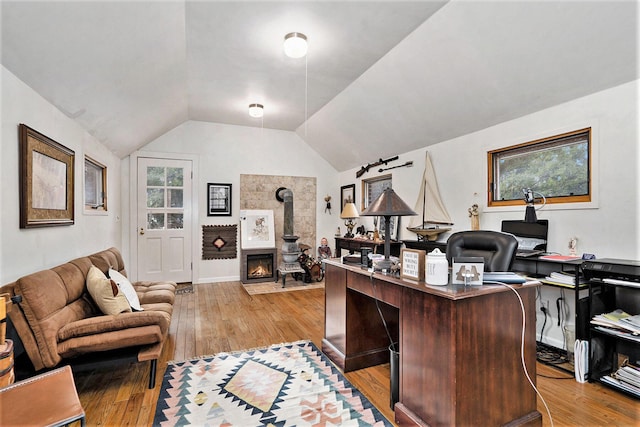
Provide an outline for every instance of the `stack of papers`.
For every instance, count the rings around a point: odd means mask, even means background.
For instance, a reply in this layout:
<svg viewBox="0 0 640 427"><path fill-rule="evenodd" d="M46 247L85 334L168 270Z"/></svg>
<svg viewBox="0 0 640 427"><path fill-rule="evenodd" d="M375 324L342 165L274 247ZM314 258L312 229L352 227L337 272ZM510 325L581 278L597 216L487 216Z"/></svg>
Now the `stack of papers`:
<svg viewBox="0 0 640 427"><path fill-rule="evenodd" d="M544 255L539 257L538 259L542 260L563 261L567 261L578 260L582 258L578 256L564 255L556 254L552 254L550 255Z"/></svg>
<svg viewBox="0 0 640 427"><path fill-rule="evenodd" d="M602 381L606 383L612 384L629 392L640 398L640 367L625 362L616 372L601 378Z"/></svg>
<svg viewBox="0 0 640 427"><path fill-rule="evenodd" d="M593 317L591 324L596 325L596 329L632 339L635 341L640 341L640 315L635 315L633 316L620 309L617 309L609 313L600 314Z"/></svg>
<svg viewBox="0 0 640 427"><path fill-rule="evenodd" d="M553 272L548 276L544 278L546 279L540 280L544 283L571 287L575 287L575 274L566 272ZM581 276L578 281L580 285L585 284L586 280Z"/></svg>

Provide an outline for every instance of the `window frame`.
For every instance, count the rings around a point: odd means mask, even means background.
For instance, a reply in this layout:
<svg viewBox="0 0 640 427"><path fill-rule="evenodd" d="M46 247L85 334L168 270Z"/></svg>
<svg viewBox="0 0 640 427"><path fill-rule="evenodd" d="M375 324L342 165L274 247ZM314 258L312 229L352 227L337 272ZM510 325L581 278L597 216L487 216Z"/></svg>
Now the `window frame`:
<svg viewBox="0 0 640 427"><path fill-rule="evenodd" d="M556 205L563 204L569 207L579 207L591 204L595 202L594 185L595 175L593 158L594 154L594 129L591 126L570 131L559 134L489 151L487 153L487 208L522 206L526 204L523 198L515 200L494 200L493 196L496 189L495 185L496 165L500 155L511 152L526 151L532 153L538 150L546 149L549 145L571 137L586 133L587 146L587 156L588 190L586 195L549 197L545 196L547 205ZM538 198L539 192L534 195ZM536 188L532 188L535 193Z"/></svg>
<svg viewBox="0 0 640 427"><path fill-rule="evenodd" d="M361 212L365 210L373 200L369 200L369 185L373 183L384 181L389 183L391 188L393 188L392 174L387 174L362 180L362 189Z"/></svg>
<svg viewBox="0 0 640 427"><path fill-rule="evenodd" d="M107 199L107 167L86 154L84 157L83 169L83 199L84 213L89 214L102 215L106 215L108 210ZM102 182L101 189L102 195L96 197L99 202L97 205L93 205L87 204L86 195L87 187L88 185L86 177L86 171L88 165L97 172L95 173L100 175Z"/></svg>

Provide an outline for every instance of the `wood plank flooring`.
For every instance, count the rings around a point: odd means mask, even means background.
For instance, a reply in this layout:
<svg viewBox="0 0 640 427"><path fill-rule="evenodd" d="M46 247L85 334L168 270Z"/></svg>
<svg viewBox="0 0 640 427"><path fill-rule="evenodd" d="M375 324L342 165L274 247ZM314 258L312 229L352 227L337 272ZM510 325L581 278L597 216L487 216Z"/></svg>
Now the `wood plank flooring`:
<svg viewBox="0 0 640 427"><path fill-rule="evenodd" d="M266 346L277 343L310 339L320 348L323 334L324 304L324 289L319 289L249 296L239 282L220 283L194 285L194 293L177 295L169 337L159 361L156 388L148 390L148 363L123 364L114 368L75 374L79 395L86 412L88 426L152 425L155 407L167 362L223 352ZM640 418L640 407L638 401L598 384L579 384L565 373L538 363L537 385L551 411L555 426L638 426ZM393 414L389 406L389 364L345 374L349 381L369 398L372 403L392 422ZM538 409L543 415L543 426L552 426L542 402L538 399Z"/></svg>

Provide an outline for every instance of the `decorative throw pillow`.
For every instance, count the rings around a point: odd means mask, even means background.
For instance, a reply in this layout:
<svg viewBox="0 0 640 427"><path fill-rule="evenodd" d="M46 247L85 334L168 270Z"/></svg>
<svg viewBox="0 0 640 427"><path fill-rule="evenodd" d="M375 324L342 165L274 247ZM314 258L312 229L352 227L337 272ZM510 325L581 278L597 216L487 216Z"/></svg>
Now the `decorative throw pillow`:
<svg viewBox="0 0 640 427"><path fill-rule="evenodd" d="M104 314L111 315L116 315L125 312L131 312L131 308L125 296L119 289L115 282L106 277L100 269L92 265L86 277L87 290L97 305Z"/></svg>
<svg viewBox="0 0 640 427"><path fill-rule="evenodd" d="M126 276L123 275L114 269L110 268L108 273L110 278L116 282L120 289L124 294L130 305L133 310L138 311L142 311L143 309L140 304L139 299L135 290L133 286Z"/></svg>

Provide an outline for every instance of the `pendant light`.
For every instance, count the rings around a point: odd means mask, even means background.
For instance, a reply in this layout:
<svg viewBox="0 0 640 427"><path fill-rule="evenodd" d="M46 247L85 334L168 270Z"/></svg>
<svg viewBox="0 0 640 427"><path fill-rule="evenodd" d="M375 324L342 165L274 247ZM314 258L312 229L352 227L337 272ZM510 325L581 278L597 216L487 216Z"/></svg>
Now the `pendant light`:
<svg viewBox="0 0 640 427"><path fill-rule="evenodd" d="M307 53L307 37L302 33L296 32L292 32L285 35L284 42L284 51L287 56L291 58L300 58L304 57Z"/></svg>
<svg viewBox="0 0 640 427"><path fill-rule="evenodd" d="M259 118L263 117L264 110L263 112L264 108L262 104L254 103L249 105L249 115L254 118Z"/></svg>

